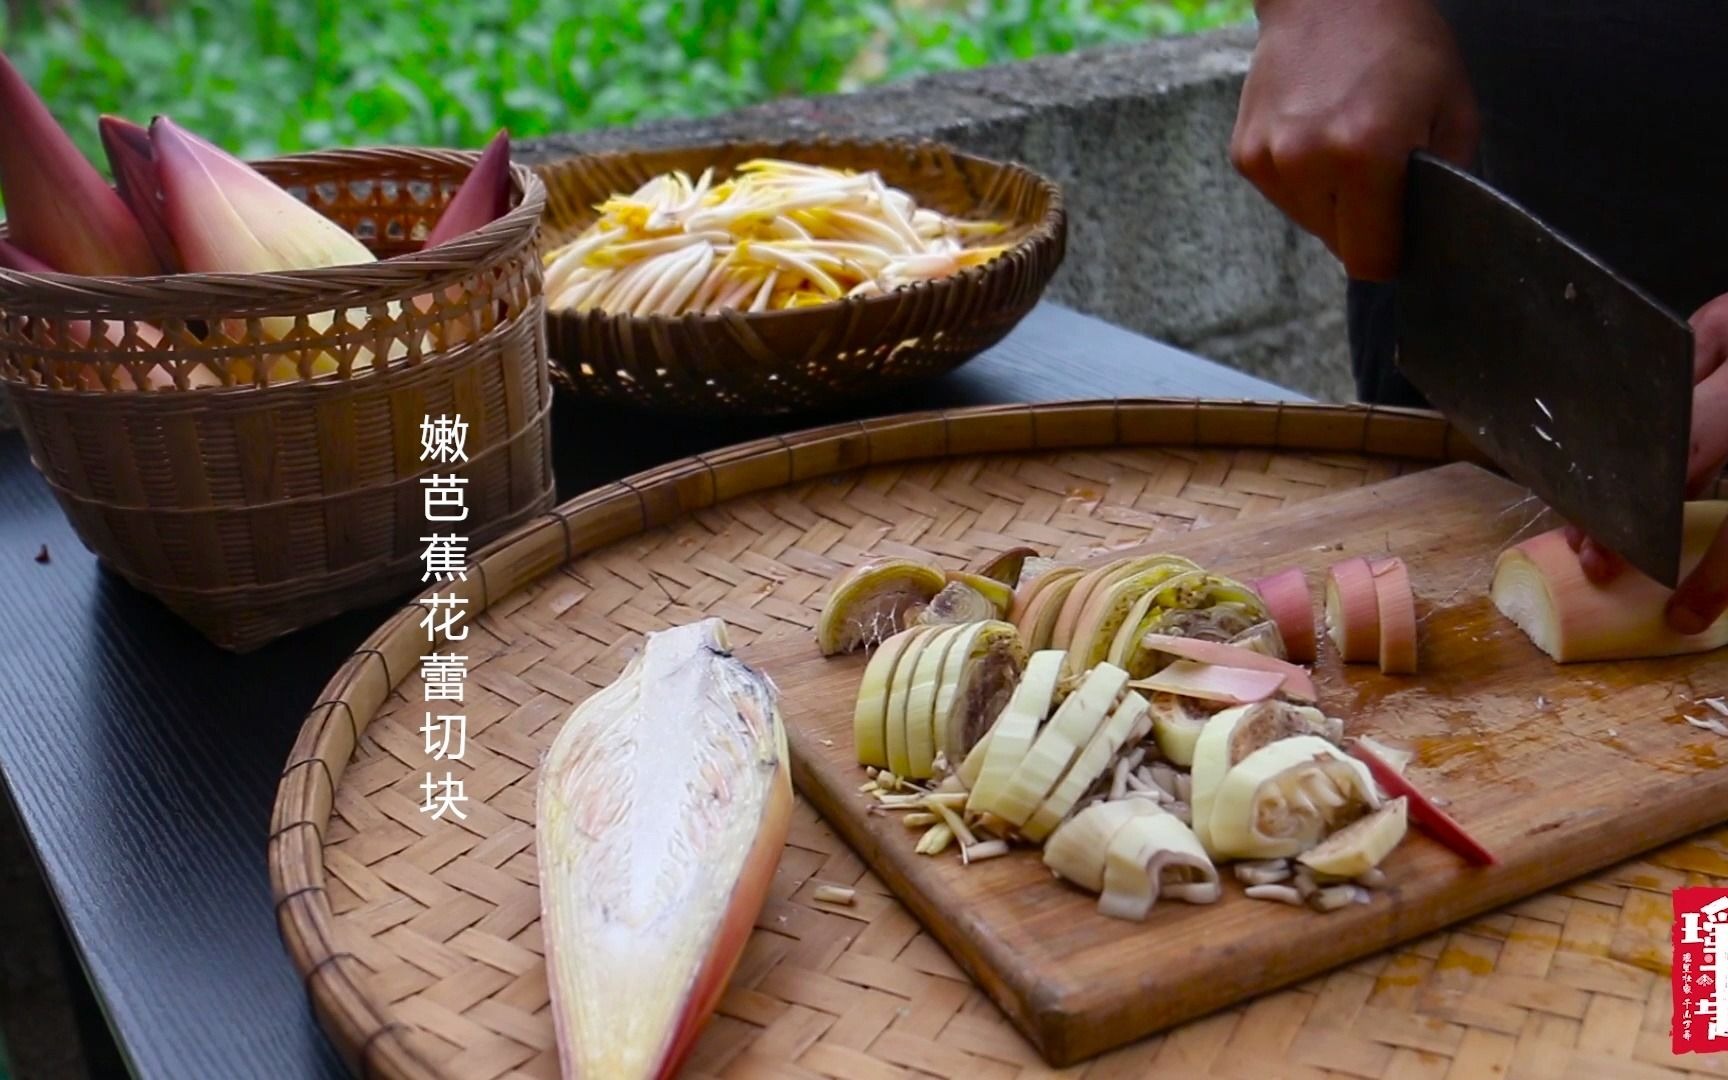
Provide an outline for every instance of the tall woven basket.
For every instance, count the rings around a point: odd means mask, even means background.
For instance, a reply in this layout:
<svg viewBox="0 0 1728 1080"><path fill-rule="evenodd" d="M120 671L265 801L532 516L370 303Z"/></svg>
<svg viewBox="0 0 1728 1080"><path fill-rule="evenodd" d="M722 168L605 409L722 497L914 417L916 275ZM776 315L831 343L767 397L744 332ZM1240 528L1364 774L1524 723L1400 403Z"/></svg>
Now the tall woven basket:
<svg viewBox="0 0 1728 1080"><path fill-rule="evenodd" d="M550 438L551 403L537 239L546 190L529 168L514 168L512 208L505 216L459 239L424 251L422 240L477 157L465 152L387 148L302 154L257 163L258 169L362 239L380 262L271 275L200 274L124 279L0 273L0 370L33 458L84 544L124 580L159 599L222 648L246 652L295 629L420 588L427 533L460 533L474 550L551 505L554 493ZM453 474L462 479L466 519L428 524L423 479ZM466 424L465 459L441 464L422 445L422 420L443 415Z"/></svg>

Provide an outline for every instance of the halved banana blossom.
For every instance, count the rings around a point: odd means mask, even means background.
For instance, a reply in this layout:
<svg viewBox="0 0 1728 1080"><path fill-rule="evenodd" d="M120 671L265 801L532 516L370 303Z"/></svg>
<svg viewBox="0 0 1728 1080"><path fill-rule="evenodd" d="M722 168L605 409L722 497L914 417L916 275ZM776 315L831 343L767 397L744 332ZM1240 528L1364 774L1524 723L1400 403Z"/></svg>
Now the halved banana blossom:
<svg viewBox="0 0 1728 1080"><path fill-rule="evenodd" d="M149 131L141 126L116 116L102 115L98 121L99 134L115 180L116 190L136 219L163 271L173 274L181 269L181 261L165 221L162 192Z"/></svg>
<svg viewBox="0 0 1728 1080"><path fill-rule="evenodd" d="M0 173L0 193L6 204L8 237L16 247L63 273L93 276L148 276L162 270L137 219L51 116L49 110L4 55L0 54Z"/></svg>
<svg viewBox="0 0 1728 1080"><path fill-rule="evenodd" d="M1512 621L1543 651L1560 663L1651 658L1709 652L1728 644L1728 615L1724 615L1699 634L1682 636L1667 627L1664 612L1671 590L1629 566L1610 583L1601 587L1585 579L1577 557L1559 530L1535 536L1502 552L1497 560L1489 594L1499 611ZM1712 500L1686 503L1681 576L1697 566L1728 512L1728 501Z"/></svg>
<svg viewBox="0 0 1728 1080"><path fill-rule="evenodd" d="M726 986L767 895L789 828L792 799L785 734L773 683L730 654L722 621L709 619L651 635L619 679L575 708L540 769L536 842L548 978L563 1075L613 1080L672 1077L683 1063Z"/></svg>
<svg viewBox="0 0 1728 1080"><path fill-rule="evenodd" d="M1330 832L1379 808L1381 801L1367 768L1325 739L1311 735L1297 735L1263 747L1229 769L1216 790L1207 823L1208 850L1223 858L1263 859L1295 856L1318 844Z"/></svg>

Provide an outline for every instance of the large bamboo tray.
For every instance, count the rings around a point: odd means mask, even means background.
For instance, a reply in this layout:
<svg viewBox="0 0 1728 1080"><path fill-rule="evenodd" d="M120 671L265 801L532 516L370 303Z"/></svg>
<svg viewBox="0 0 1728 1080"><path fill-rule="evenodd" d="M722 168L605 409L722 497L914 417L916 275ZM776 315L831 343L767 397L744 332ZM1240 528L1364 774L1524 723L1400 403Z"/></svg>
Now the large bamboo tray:
<svg viewBox="0 0 1728 1080"><path fill-rule="evenodd" d="M415 660L426 648L413 607L388 622L337 672L287 762L271 828L269 859L283 936L330 1037L358 1073L395 1077L545 1077L557 1075L538 929L532 823L534 765L571 706L617 675L643 632L710 613L727 619L737 642L809 627L833 564L867 552L918 552L955 564L1006 536L1075 558L1294 504L1470 455L1442 420L1429 414L1347 407L1184 401L1137 401L963 410L827 429L699 456L587 494L480 552L466 586L481 615L462 646L469 658L467 821L432 821L420 812L422 689ZM1728 830L1717 830L1055 1073L810 807L801 803L772 898L687 1075L764 1077L1017 1076L1724 1076L1728 1063L1668 1054L1668 892L1677 886L1728 882ZM859 890L852 908L814 902L813 889L831 882Z"/></svg>

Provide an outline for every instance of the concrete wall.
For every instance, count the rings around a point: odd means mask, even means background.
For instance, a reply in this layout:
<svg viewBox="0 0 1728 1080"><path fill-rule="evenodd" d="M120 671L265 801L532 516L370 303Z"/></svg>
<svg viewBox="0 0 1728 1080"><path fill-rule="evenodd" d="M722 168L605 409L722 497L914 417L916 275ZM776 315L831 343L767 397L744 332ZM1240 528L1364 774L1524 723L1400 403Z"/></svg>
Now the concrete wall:
<svg viewBox="0 0 1728 1080"><path fill-rule="evenodd" d="M704 120L673 121L531 141L520 147L523 160L537 161L577 151L737 138L837 135L931 136L987 156L1018 160L1051 176L1065 189L1072 218L1067 260L1048 294L1052 299L1324 400L1348 400L1352 395L1343 323L1343 277L1323 247L1293 227L1233 171L1225 152L1256 33L1252 26L1119 48L1095 50L970 71L931 76L847 95L789 99Z"/></svg>

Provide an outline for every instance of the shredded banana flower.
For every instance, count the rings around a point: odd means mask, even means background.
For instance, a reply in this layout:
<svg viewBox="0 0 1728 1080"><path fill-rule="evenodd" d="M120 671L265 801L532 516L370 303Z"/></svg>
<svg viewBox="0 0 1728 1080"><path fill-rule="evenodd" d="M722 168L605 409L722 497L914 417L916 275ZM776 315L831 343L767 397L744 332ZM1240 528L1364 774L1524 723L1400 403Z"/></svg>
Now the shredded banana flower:
<svg viewBox="0 0 1728 1080"><path fill-rule="evenodd" d="M545 293L549 310L648 316L740 310L781 310L882 293L986 263L1009 249L1007 244L968 246L971 241L999 235L1008 228L1002 222L962 220L917 206L911 195L886 185L877 172L860 173L773 159L758 159L739 165L734 176L716 184L710 169L693 182L681 171L657 175L628 196L615 196L597 205L601 217L574 239L545 255Z"/></svg>

